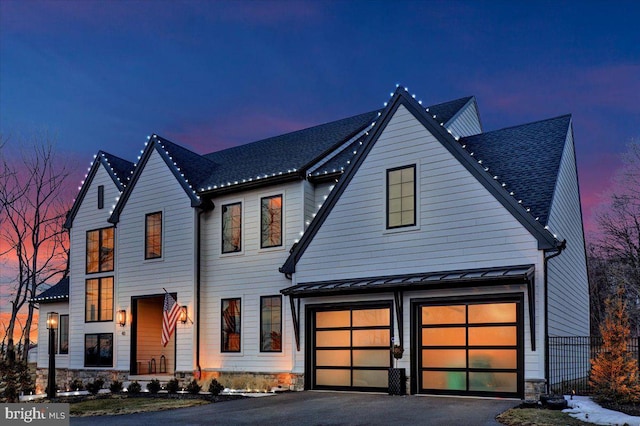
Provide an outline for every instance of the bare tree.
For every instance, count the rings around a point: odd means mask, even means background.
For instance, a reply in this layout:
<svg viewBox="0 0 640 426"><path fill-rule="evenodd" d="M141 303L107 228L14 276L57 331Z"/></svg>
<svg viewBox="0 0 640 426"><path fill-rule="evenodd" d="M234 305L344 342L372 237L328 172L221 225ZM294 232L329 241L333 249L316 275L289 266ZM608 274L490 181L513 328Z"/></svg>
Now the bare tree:
<svg viewBox="0 0 640 426"><path fill-rule="evenodd" d="M34 307L29 301L36 295L43 285L62 278L68 274L67 262L68 236L63 225L68 208L65 204L65 181L68 175L67 168L57 163L49 136L36 136L29 140L22 139L18 141L23 150L20 155L9 155L6 150L9 141L0 146L0 156L3 171L0 175L0 241L3 247L0 256L15 262L15 274L8 292L11 308L11 316L6 329L7 349L7 357L10 362L15 361L15 349L14 334L19 313L24 307L27 311L26 320L22 331L23 360L26 361L30 342L30 334L34 313Z"/></svg>
<svg viewBox="0 0 640 426"><path fill-rule="evenodd" d="M640 328L640 141L635 141L629 144L628 149L623 158L623 166L616 173L614 179L614 187L607 208L596 217L599 227L599 237L595 245L595 250L590 253L590 278L597 280L591 283L592 299L599 296L606 297L611 291L611 284L607 278L612 275L612 271L625 276L625 293L628 300L629 312L633 329L637 333ZM592 316L594 306L592 302Z"/></svg>

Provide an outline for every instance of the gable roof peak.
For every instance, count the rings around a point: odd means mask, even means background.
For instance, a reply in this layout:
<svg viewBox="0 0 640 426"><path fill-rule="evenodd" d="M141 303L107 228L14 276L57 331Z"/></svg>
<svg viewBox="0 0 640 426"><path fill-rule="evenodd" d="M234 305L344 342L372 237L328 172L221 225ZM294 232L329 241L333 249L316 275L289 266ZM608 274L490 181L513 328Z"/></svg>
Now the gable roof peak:
<svg viewBox="0 0 640 426"><path fill-rule="evenodd" d="M295 272L296 264L307 248L357 171L398 109L401 104L501 203L538 241L538 248L543 250L557 247L558 241L556 237L536 219L532 215L528 207L523 206L523 201L517 199L505 189L505 185L498 182L498 176L491 173L482 160L474 156L474 151L469 151L465 141L472 137L462 138L454 134L445 125L446 121L428 108L423 107L421 101L416 99L416 95L410 95L407 87L397 85L396 89L391 95L391 99L384 103L385 107L378 119L372 123L372 128L368 133L363 143L363 148L354 156L354 160L329 195L300 239L293 247L287 260L279 270L284 274L289 275ZM471 97L464 102L475 102L475 98Z"/></svg>

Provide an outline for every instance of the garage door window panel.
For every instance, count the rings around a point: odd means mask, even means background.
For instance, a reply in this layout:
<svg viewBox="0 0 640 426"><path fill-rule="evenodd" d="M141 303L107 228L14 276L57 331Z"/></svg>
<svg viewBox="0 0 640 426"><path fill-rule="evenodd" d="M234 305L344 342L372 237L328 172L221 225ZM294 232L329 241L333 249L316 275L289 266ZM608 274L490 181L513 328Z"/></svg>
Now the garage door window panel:
<svg viewBox="0 0 640 426"><path fill-rule="evenodd" d="M416 306L421 329L418 335L420 350L419 391L441 391L445 393L469 393L479 395L511 395L516 396L519 391L519 378L522 367L521 344L522 322L519 311L523 298L519 295L516 297L508 296L509 302L475 302L431 305L427 302Z"/></svg>

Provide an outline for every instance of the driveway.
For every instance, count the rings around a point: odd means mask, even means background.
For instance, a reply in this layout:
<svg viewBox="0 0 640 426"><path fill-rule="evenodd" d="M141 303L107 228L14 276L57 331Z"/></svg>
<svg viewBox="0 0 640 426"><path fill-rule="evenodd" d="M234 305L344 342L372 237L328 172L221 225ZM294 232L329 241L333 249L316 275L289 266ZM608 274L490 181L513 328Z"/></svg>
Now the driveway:
<svg viewBox="0 0 640 426"><path fill-rule="evenodd" d="M393 396L378 394L305 391L279 394L274 396L227 401L208 405L174 410L129 415L71 418L70 425L112 426L141 425L250 425L261 424L282 426L287 425L411 425L419 424L432 425L500 425L495 420L496 415L519 404L519 400L510 400L415 396Z"/></svg>

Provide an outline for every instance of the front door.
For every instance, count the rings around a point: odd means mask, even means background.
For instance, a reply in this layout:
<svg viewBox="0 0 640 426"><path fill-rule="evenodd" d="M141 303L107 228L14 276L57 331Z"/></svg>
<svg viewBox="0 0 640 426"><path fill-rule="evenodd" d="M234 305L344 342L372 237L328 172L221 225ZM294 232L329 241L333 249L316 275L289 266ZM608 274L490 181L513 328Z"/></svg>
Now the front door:
<svg viewBox="0 0 640 426"><path fill-rule="evenodd" d="M132 375L156 375L173 374L175 363L175 332L165 347L162 343L162 335L163 313L164 295L153 295L132 298L131 357L131 363L130 370Z"/></svg>

